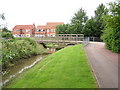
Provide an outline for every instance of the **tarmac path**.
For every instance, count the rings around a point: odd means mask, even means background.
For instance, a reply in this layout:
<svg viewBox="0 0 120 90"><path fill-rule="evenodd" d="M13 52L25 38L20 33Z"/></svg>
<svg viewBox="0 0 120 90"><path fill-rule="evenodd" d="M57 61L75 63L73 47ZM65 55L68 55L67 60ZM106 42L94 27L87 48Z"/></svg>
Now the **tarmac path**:
<svg viewBox="0 0 120 90"><path fill-rule="evenodd" d="M120 55L120 54L111 52L111 51L106 49L105 46L106 45L102 42L91 42L86 46L84 48L86 52L90 63L92 67L94 73L98 82L100 88L118 88L118 55Z"/></svg>

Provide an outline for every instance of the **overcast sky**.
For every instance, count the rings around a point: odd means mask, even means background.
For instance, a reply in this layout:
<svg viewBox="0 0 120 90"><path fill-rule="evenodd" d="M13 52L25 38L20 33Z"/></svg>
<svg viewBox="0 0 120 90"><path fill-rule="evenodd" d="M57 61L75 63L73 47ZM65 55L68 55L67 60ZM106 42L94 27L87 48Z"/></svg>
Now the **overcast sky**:
<svg viewBox="0 0 120 90"><path fill-rule="evenodd" d="M90 17L94 15L94 11L98 5L102 3L105 4L116 0L0 0L0 13L5 13L6 21L8 25L8 28L11 29L16 25L23 25L27 24L27 25L35 23L37 25L43 25L47 23L48 22L60 22L69 23L70 21L70 20L76 11L78 11L81 7L85 10L86 10L88 16ZM1 20L0 20L1 23L3 21Z"/></svg>

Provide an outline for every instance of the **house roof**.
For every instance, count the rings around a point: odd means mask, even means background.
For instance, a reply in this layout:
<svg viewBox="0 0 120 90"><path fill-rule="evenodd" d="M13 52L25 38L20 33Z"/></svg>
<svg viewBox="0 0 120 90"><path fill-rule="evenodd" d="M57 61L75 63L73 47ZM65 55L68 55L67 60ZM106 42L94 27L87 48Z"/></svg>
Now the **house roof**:
<svg viewBox="0 0 120 90"><path fill-rule="evenodd" d="M57 25L64 24L63 22L49 22L45 25L39 25L38 24L37 29L55 29Z"/></svg>
<svg viewBox="0 0 120 90"><path fill-rule="evenodd" d="M35 29L36 28L34 24L32 25L16 25L13 29L13 30L18 29L24 29L22 30L31 29Z"/></svg>
<svg viewBox="0 0 120 90"><path fill-rule="evenodd" d="M48 28L44 25L39 25L38 24L37 29L45 29Z"/></svg>
<svg viewBox="0 0 120 90"><path fill-rule="evenodd" d="M47 26L56 26L61 24L65 24L62 22L49 22L48 21Z"/></svg>

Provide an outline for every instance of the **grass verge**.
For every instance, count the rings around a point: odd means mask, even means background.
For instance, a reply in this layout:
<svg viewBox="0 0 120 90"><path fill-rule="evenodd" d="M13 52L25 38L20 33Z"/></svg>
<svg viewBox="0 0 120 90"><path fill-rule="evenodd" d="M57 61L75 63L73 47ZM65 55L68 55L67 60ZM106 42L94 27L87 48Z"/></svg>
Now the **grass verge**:
<svg viewBox="0 0 120 90"><path fill-rule="evenodd" d="M54 53L48 57L44 60L43 60L37 64L37 65L30 69L24 72L16 78L9 83L6 87L9 88L97 88L96 80L95 79L91 71L91 69L88 63L88 61L84 50L83 49L82 45L74 45L76 46L67 47L58 51L59 52Z"/></svg>

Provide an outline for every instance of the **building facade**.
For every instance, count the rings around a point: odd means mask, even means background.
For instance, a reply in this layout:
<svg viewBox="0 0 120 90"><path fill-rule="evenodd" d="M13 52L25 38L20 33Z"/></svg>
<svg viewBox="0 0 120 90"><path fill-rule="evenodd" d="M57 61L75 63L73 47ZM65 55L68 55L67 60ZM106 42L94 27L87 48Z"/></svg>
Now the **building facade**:
<svg viewBox="0 0 120 90"><path fill-rule="evenodd" d="M61 22L49 22L45 25L38 25L36 30L35 35L36 37L47 36L55 36L56 33L55 30L58 24L59 25L63 25L65 23Z"/></svg>
<svg viewBox="0 0 120 90"><path fill-rule="evenodd" d="M35 35L36 28L34 23L33 25L17 25L12 29L12 33L14 37L30 37Z"/></svg>
<svg viewBox="0 0 120 90"><path fill-rule="evenodd" d="M49 22L45 25L38 25L36 29L36 27L35 24L31 25L17 25L13 28L12 32L14 37L29 37L33 36L37 37L50 36L55 36L56 33L55 30L57 26L58 25L62 25L65 23L61 22Z"/></svg>

